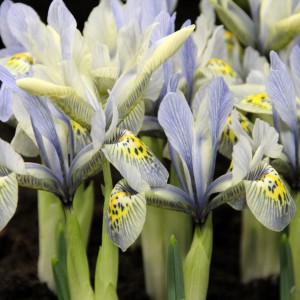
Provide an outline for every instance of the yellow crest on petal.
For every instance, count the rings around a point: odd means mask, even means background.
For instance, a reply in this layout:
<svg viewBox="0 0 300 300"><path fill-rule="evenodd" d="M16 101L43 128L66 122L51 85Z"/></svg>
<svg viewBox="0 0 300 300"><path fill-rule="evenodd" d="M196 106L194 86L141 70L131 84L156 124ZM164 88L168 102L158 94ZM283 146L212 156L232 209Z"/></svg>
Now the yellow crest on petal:
<svg viewBox="0 0 300 300"><path fill-rule="evenodd" d="M232 119L231 115L229 115L226 122L223 132L219 141L219 144L218 149L220 153L229 158L231 158L232 151L233 149L233 145L237 143L238 140L234 132L231 128ZM253 125L252 124L248 118L244 115L242 113L238 112L238 118L241 125L245 132L249 135L251 135Z"/></svg>
<svg viewBox="0 0 300 300"><path fill-rule="evenodd" d="M279 176L276 170L266 163L263 163L248 174L248 179L244 181L246 192L246 200L249 207L252 212L259 221L268 228L272 230L279 231L283 230L288 225L294 214L296 209L295 203L285 185Z"/></svg>
<svg viewBox="0 0 300 300"><path fill-rule="evenodd" d="M21 53L13 55L6 63L5 66L14 76L27 74L30 68L30 67L33 63L32 57L27 53Z"/></svg>
<svg viewBox="0 0 300 300"><path fill-rule="evenodd" d="M259 113L271 113L272 111L272 107L271 102L267 94L265 93L257 93L259 94L250 95L242 99L238 105L241 109L244 109L250 112Z"/></svg>
<svg viewBox="0 0 300 300"><path fill-rule="evenodd" d="M138 194L129 187L125 180L121 180L114 188L111 194L107 212L106 213L106 229L112 241L120 247L124 251L134 242L142 230L146 215L146 201L143 194Z"/></svg>
<svg viewBox="0 0 300 300"><path fill-rule="evenodd" d="M133 135L134 134L129 133L125 133L118 141L118 143L121 143L122 147L124 150L124 154L125 156L129 156L140 159L147 157L149 158L153 155L152 154L151 152L147 151L147 147L141 142L142 141Z"/></svg>
<svg viewBox="0 0 300 300"><path fill-rule="evenodd" d="M163 165L158 159L144 143L138 138L134 134L127 130L118 130L112 138L104 145L103 150L105 152L105 156L109 159L111 163L117 167L124 163L129 164L136 168L141 175L142 179L152 186L162 186L166 184L168 177L168 173L166 169Z"/></svg>
<svg viewBox="0 0 300 300"><path fill-rule="evenodd" d="M222 76L227 77L236 78L237 76L236 72L223 60L218 58L213 58L208 61L206 67L211 70L213 74L217 76Z"/></svg>
<svg viewBox="0 0 300 300"><path fill-rule="evenodd" d="M75 151L77 154L80 150L91 142L91 138L88 130L77 122L73 120L70 121L70 123L73 131L74 141L74 145Z"/></svg>

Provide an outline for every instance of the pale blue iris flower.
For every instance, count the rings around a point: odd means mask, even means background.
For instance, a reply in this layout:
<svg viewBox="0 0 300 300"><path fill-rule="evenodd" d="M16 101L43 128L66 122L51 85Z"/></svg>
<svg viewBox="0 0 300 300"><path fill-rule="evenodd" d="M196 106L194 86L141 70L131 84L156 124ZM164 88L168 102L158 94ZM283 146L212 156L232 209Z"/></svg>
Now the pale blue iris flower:
<svg viewBox="0 0 300 300"><path fill-rule="evenodd" d="M111 238L122 250L126 250L134 241L142 230L147 204L184 212L191 215L197 223L204 223L210 211L224 203L228 203L236 209L242 209L248 205L259 221L272 230L280 231L288 224L295 211L295 205L278 174L263 158L268 157L276 158L280 155L282 148L278 143L278 133L266 123L260 120L256 121L251 138L243 129L235 112L232 116L232 127L239 141L234 147L233 156L233 171L214 179L217 150L219 139L233 106L228 87L222 78L217 78L196 93L193 102L191 110L185 98L181 92L169 92L162 101L158 114L158 119L168 139L168 145L172 161L182 189L169 185L158 187L147 186L144 181L136 178L134 183L122 180L115 187L111 195L109 209L106 213L106 228ZM219 193L216 197L212 198L215 193ZM268 135L268 139L263 138Z"/></svg>
<svg viewBox="0 0 300 300"><path fill-rule="evenodd" d="M300 92L299 88L300 78L299 70L300 66L300 51L299 46L295 46L292 50L290 57L290 74L286 65L282 62L277 53L273 51L270 53L271 65L271 70L266 85L267 92L272 102L274 125L280 134L280 138L286 158L285 160L289 163L289 166L285 165L285 167L282 171L287 177L292 187L299 187L299 174L300 170L299 161L299 129L298 125Z"/></svg>
<svg viewBox="0 0 300 300"><path fill-rule="evenodd" d="M34 23L39 21L39 18L36 12L30 7L23 4L15 4L9 0L4 0L0 7L0 34L5 48L0 50L0 65L4 66L17 78L25 77L30 75L33 62L37 59L33 59L30 46L30 38L28 34L29 27ZM7 121L12 117L11 104L12 91L3 83L0 90L0 119L3 123ZM24 9L20 10L20 5Z"/></svg>
<svg viewBox="0 0 300 300"><path fill-rule="evenodd" d="M43 164L31 163L25 163L21 157L10 144L1 140L1 195L0 199L1 223L0 230L4 227L13 215L17 204L17 185L49 191L54 194L67 206L72 204L74 193L83 180L99 171L103 162L107 159L112 162L125 178L131 175L129 169L133 165L137 174L148 184L155 186L165 186L168 176L168 172L148 148L139 141L133 134L128 131L116 128L118 117L116 109L114 109L114 116L110 125L106 123L105 113L100 106L93 116L91 133L84 131L86 141L92 141L86 145L82 144L80 149L76 149L76 133L82 136L83 132L78 132L73 128L71 119L60 111L45 97L34 96L24 92L15 86L14 90L15 94L12 107L19 124L38 150ZM6 81L13 88L14 78ZM144 155L140 159L139 154L143 149ZM131 156L128 149L132 150Z"/></svg>

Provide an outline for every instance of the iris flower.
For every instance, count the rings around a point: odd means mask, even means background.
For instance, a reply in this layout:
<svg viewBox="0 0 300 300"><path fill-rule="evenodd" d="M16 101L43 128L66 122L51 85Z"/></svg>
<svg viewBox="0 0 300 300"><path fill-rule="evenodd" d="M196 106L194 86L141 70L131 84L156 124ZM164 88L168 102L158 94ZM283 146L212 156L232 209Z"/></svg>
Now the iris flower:
<svg viewBox="0 0 300 300"><path fill-rule="evenodd" d="M28 27L39 19L37 13L31 8L25 5L21 14L18 10L18 5L8 0L4 0L0 7L0 34L5 48L0 50L0 64L9 70L16 78L20 78L28 76L30 74L35 58L32 56L28 34ZM3 83L0 90L0 120L3 122L7 122L12 115L11 106L11 90ZM18 22L20 26L15 26Z"/></svg>
<svg viewBox="0 0 300 300"><path fill-rule="evenodd" d="M234 33L241 43L245 46L250 46L257 49L264 54L268 53L272 49L277 51L283 48L289 43L298 35L299 31L300 14L299 13L299 2L295 0L282 1L278 0L249 0L250 12L250 16L245 12L232 0L210 0L210 2L216 11L220 19L227 28ZM271 9L273 13L269 13Z"/></svg>
<svg viewBox="0 0 300 300"><path fill-rule="evenodd" d="M142 171L142 178L153 185L164 185L168 177L167 171L149 149L144 145L130 132L123 130L116 130L114 121L105 133L106 124L104 112L99 108L93 119L93 127L90 138L94 141L75 154L75 136L70 119L58 110L45 98L31 95L20 90L16 90L17 94L13 103L13 110L18 121L26 133L32 140L39 150L42 164L32 163L25 163L19 154L17 154L11 145L1 140L1 176L2 188L1 199L1 229L5 226L14 213L17 203L17 184L24 186L48 191L54 193L66 207L72 204L74 193L83 180L101 169L101 165L106 158L117 164L123 175L122 169L126 163L135 165L137 169ZM141 150L145 151L143 159L139 159ZM133 154L128 150L132 149ZM151 165L147 166L148 161Z"/></svg>
<svg viewBox="0 0 300 300"><path fill-rule="evenodd" d="M214 179L214 175L218 142L228 117L232 110L233 104L227 86L222 78L217 78L196 93L193 100L192 111L182 93L171 92L167 94L161 104L158 115L158 119L168 139L169 150L175 170L181 185L181 189L168 185L161 187L146 186L143 180L136 179L134 183L122 181L117 184L111 195L110 207L106 216L106 228L112 240L124 251L136 239L142 228L144 222L146 207L146 203L152 205L184 212L190 214L198 224L204 223L210 211L224 203L228 203L236 209L240 209L248 205L258 220L268 228L278 231L282 230L288 224L294 213L295 209L294 202L278 174L263 158L268 157L278 157L283 149L278 143L278 133L265 122L257 120L253 129L252 137L245 133L237 118L236 113L232 113L232 127L239 140L233 151L233 171ZM219 193L216 197L212 197L215 193Z"/></svg>
<svg viewBox="0 0 300 300"><path fill-rule="evenodd" d="M300 51L299 46L295 46L291 53L290 58L291 76L286 65L282 62L277 53L273 51L270 53L271 65L271 70L266 85L266 89L269 96L270 96L273 109L273 117L275 126L280 135L280 139L283 146L283 150L285 155L285 167L281 170L286 176L291 185L292 188L297 188L299 185L299 141L298 120L299 112L299 93L298 84L300 79L299 72L300 63L299 65Z"/></svg>

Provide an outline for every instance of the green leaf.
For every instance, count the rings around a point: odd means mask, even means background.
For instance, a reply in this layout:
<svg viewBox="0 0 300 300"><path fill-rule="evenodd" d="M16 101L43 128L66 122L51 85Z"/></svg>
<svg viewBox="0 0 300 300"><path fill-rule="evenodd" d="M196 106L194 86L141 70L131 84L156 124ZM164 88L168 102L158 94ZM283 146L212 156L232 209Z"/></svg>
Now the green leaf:
<svg viewBox="0 0 300 300"><path fill-rule="evenodd" d="M60 224L57 231L57 256L52 257L52 268L55 282L56 290L57 295L59 300L69 300L70 296L68 284L67 269L67 251L66 242L63 229L63 226Z"/></svg>
<svg viewBox="0 0 300 300"><path fill-rule="evenodd" d="M280 300L290 300L292 299L295 286L294 281L292 258L291 250L289 240L286 235L287 234L283 234L282 237L280 247Z"/></svg>
<svg viewBox="0 0 300 300"><path fill-rule="evenodd" d="M168 260L167 269L168 267L167 280L168 300L180 300L184 299L184 292L183 271L181 257L179 247L176 239L173 234L170 239L170 241L168 251Z"/></svg>
<svg viewBox="0 0 300 300"><path fill-rule="evenodd" d="M68 287L67 276L66 278L65 270L60 262L57 257L53 257L52 260L52 268L54 276L55 283L56 289L56 293L59 300L69 300L70 298Z"/></svg>

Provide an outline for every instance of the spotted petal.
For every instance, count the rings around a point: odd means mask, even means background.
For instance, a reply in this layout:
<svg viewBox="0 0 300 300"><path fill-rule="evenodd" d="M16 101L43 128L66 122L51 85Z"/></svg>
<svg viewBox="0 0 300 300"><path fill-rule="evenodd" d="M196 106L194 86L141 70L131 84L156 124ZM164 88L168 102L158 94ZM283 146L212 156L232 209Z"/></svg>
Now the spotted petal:
<svg viewBox="0 0 300 300"><path fill-rule="evenodd" d="M261 163L255 171L250 173L247 180L244 182L245 186L247 204L254 215L263 225L272 230L279 231L283 230L290 222L295 212L296 208L295 204L283 181L280 178L276 170L266 163ZM254 175L253 180L251 177Z"/></svg>
<svg viewBox="0 0 300 300"><path fill-rule="evenodd" d="M14 214L16 210L18 199L18 185L15 174L13 173L3 177L0 177L0 231L5 227Z"/></svg>
<svg viewBox="0 0 300 300"><path fill-rule="evenodd" d="M124 163L128 163L135 167L140 173L142 179L152 186L163 186L166 184L168 177L168 172L162 164L154 155L148 147L144 144L135 136L130 132L126 130L118 130L112 138L104 145L103 150L107 159L118 169L123 167L118 167Z"/></svg>
<svg viewBox="0 0 300 300"><path fill-rule="evenodd" d="M106 229L108 234L112 241L124 251L135 241L141 232L146 218L146 201L143 193L138 194L128 186L125 180L121 180L114 188L111 193L108 210L105 212L106 224Z"/></svg>
<svg viewBox="0 0 300 300"><path fill-rule="evenodd" d="M272 112L272 107L271 102L267 94L263 92L261 93L250 94L244 97L237 102L235 104L236 107L245 111L248 112L262 114L260 113L267 114L271 114Z"/></svg>

